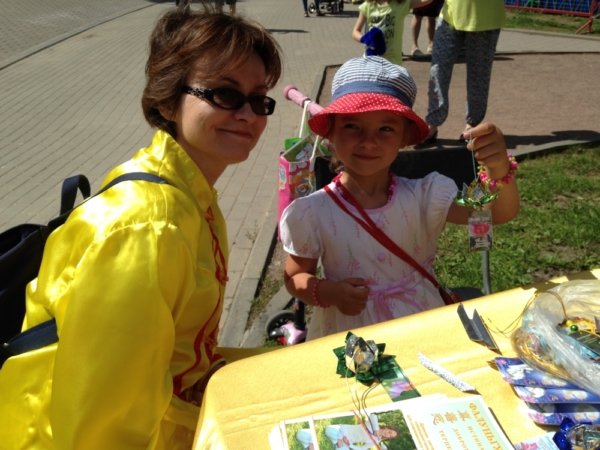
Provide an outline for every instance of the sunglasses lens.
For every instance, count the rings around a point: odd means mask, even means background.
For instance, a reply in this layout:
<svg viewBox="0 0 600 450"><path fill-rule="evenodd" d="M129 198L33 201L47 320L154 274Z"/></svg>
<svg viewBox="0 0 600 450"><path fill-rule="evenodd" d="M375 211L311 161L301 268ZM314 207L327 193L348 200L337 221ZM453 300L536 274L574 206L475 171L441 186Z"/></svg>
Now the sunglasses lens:
<svg viewBox="0 0 600 450"><path fill-rule="evenodd" d="M249 98L249 102L254 113L258 115L269 115L273 113L275 105L275 100L269 97L265 96L254 96Z"/></svg>
<svg viewBox="0 0 600 450"><path fill-rule="evenodd" d="M269 97L261 95L246 97L240 92L234 89L228 88L218 88L211 90L213 98L209 99L219 107L230 110L236 110L242 108L244 104L248 101L253 112L258 115L271 115L274 111L276 101Z"/></svg>
<svg viewBox="0 0 600 450"><path fill-rule="evenodd" d="M234 89L226 88L218 88L213 90L213 99L214 103L221 107L225 109L237 109L241 108L244 104L246 100L244 95L238 91Z"/></svg>

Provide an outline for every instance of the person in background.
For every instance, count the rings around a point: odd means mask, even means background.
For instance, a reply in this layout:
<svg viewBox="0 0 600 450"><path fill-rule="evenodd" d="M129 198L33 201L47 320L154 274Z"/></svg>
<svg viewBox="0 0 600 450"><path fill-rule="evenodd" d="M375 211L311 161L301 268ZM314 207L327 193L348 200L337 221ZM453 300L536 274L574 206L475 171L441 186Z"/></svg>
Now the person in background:
<svg viewBox="0 0 600 450"><path fill-rule="evenodd" d="M304 12L304 17L308 18L309 17L308 0L302 0ZM324 15L320 10L320 4L319 0L315 0L314 3L315 3L316 15L319 16L324 16Z"/></svg>
<svg viewBox="0 0 600 450"><path fill-rule="evenodd" d="M442 10L442 20L435 34L428 90L428 111L426 116L429 132L421 146L435 145L439 127L446 121L449 111L449 88L454 65L459 55L464 51L466 62L466 87L467 91L465 125L458 139L463 142L469 130L483 121L486 115L493 61L499 36L505 17L504 4L502 0L446 0Z"/></svg>
<svg viewBox="0 0 600 450"><path fill-rule="evenodd" d="M411 30L413 41L411 52L411 56L416 59L422 58L424 55L419 47L418 40L420 34L423 17L426 17L426 28L428 40L427 54L432 54L433 43L437 19L443 6L444 0L433 0L432 3L422 7L413 9L413 16L411 22Z"/></svg>
<svg viewBox="0 0 600 450"><path fill-rule="evenodd" d="M236 13L236 4L237 0L215 0L216 2L217 13L222 13L224 4L227 4L229 8L229 14L231 15L235 15Z"/></svg>
<svg viewBox="0 0 600 450"><path fill-rule="evenodd" d="M191 449L204 389L211 374L224 363L216 345L227 277L228 247L226 225L217 201L214 185L227 167L246 160L263 132L276 104L266 93L277 84L281 73L280 46L262 26L237 17L213 13L206 4L201 12L174 8L160 17L151 35L142 108L147 122L157 130L150 144L107 175L104 184L124 173L145 171L165 179L166 184L137 181L121 182L78 207L48 239L39 275L27 288L25 330L55 317L60 340L54 344L7 359L0 371L0 414L0 447L8 449L112 449Z"/></svg>
<svg viewBox="0 0 600 450"><path fill-rule="evenodd" d="M302 447L303 449L308 450L314 450L314 445L312 437L311 430L309 429L301 429L296 432L295 437L298 442Z"/></svg>
<svg viewBox="0 0 600 450"><path fill-rule="evenodd" d="M416 8L429 4L432 0L367 0L359 6L359 15L352 31L352 38L356 41L360 43L366 44L368 49L371 35L375 32L379 35L383 37L384 47L380 50L378 45L377 51L366 53L371 55L382 56L395 64L401 65L403 60L403 39L404 21L410 10Z"/></svg>
<svg viewBox="0 0 600 450"><path fill-rule="evenodd" d="M312 131L330 141L338 173L331 183L310 195L296 199L284 210L280 223L280 238L287 256L284 272L284 281L290 294L313 307L307 333L308 340L412 314L445 305L442 294L425 275L373 237L383 234L412 257L426 271L432 275L437 246L436 242L446 223L467 224L472 210L455 202L457 187L453 180L436 172L419 179L409 179L393 175L391 166L400 151L421 141L427 134L427 125L412 109L416 94L416 84L406 69L377 56L352 58L338 69L332 83L332 103L308 120ZM504 223L516 216L519 208L519 195L514 176L516 169L509 159L503 135L493 124L485 123L471 129L467 147L484 169L480 179L500 195L490 204L493 223Z"/></svg>

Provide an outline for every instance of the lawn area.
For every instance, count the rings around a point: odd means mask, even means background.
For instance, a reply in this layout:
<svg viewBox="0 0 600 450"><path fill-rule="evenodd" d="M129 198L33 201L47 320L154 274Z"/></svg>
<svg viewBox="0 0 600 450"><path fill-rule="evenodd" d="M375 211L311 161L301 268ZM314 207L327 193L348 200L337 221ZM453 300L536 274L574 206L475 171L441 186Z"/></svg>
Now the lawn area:
<svg viewBox="0 0 600 450"><path fill-rule="evenodd" d="M549 14L511 9L506 8L506 20L504 28L509 28L528 29L538 31L554 32L575 34L578 29L587 22L587 18L562 14ZM600 37L600 20L595 20L592 26L592 33L587 35Z"/></svg>
<svg viewBox="0 0 600 450"><path fill-rule="evenodd" d="M521 161L518 180L521 197L521 213L511 223L494 227L494 246L490 253L490 268L493 292L546 280L559 275L600 267L600 146L588 147L575 147L564 151ZM482 287L481 257L480 252L469 252L465 227L449 225L439 240L440 245L435 267L440 281L449 286L473 286ZM574 33L586 22L587 18L564 15L545 14L507 9L505 28L515 28L551 32ZM591 36L600 37L600 22L595 20Z"/></svg>
<svg viewBox="0 0 600 450"><path fill-rule="evenodd" d="M600 146L590 147L574 147L563 151L526 159L520 163L517 180L521 196L521 210L517 218L507 224L495 226L493 233L493 247L490 253L490 268L493 292L546 280L564 274L600 267ZM439 280L448 286L471 286L482 287L481 257L480 252L470 252L468 248L467 233L465 226L449 225L439 239L439 249L435 267Z"/></svg>

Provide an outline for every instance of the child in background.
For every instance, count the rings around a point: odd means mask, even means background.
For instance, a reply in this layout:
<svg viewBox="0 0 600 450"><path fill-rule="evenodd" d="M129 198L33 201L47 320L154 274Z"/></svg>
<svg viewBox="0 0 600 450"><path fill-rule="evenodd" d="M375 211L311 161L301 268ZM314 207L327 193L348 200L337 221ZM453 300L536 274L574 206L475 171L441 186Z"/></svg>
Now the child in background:
<svg viewBox="0 0 600 450"><path fill-rule="evenodd" d="M433 264L437 247L436 242L446 223L466 224L472 210L454 203L458 188L453 180L436 172L419 179L407 179L392 175L390 168L400 149L422 142L428 131L427 125L412 109L416 94L416 85L407 70L380 57L373 56L350 59L337 71L332 84L332 103L309 120L310 129L332 142L334 158L342 165L339 173L329 185L308 196L295 200L283 213L280 225L283 248L288 253L284 276L287 289L296 298L315 306L308 329L308 339L348 330L415 313L444 305L438 289L424 276L373 238L356 220L371 221L429 272L433 274ZM498 180L493 189L501 189L500 195L491 205L493 223L504 223L516 216L519 208L519 194L513 178L514 167L510 165L503 134L492 124L486 123L472 128L468 148L486 169L487 180ZM323 279L316 276L319 258L323 269Z"/></svg>
<svg viewBox="0 0 600 450"><path fill-rule="evenodd" d="M379 29L383 35L385 43L384 53L379 54L395 64L401 65L403 54L402 50L403 38L404 21L410 10L416 8L429 4L432 0L367 0L359 6L359 15L352 32L353 39L360 43L364 43L363 37L363 33L366 23L366 34L374 28Z"/></svg>
<svg viewBox="0 0 600 450"><path fill-rule="evenodd" d="M417 59L424 56L423 52L419 48L418 40L421 28L423 18L426 17L426 28L428 40L427 55L432 53L436 22L444 3L444 0L433 0L431 3L423 7L413 9L413 17L411 23L411 30L413 41L411 56Z"/></svg>

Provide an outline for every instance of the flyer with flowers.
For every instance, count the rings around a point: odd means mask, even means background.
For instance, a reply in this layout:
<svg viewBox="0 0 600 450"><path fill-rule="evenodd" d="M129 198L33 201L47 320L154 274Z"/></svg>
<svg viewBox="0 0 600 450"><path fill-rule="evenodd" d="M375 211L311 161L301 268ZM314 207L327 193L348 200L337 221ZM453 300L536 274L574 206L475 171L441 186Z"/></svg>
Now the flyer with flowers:
<svg viewBox="0 0 600 450"><path fill-rule="evenodd" d="M278 450L390 449L441 450L448 449L467 448L471 450L514 450L513 446L492 414L481 396L475 395L466 397L452 398L440 395L435 395L416 398L365 409L329 415L322 415L282 421L279 426L273 429L270 437L271 449Z"/></svg>
<svg viewBox="0 0 600 450"><path fill-rule="evenodd" d="M576 385L530 366L518 358L495 357L495 361L502 377L505 381L512 385L515 392L526 404L529 417L536 423L542 425L559 426L566 417L578 423L583 422L600 425L600 396L592 392L582 389Z"/></svg>

